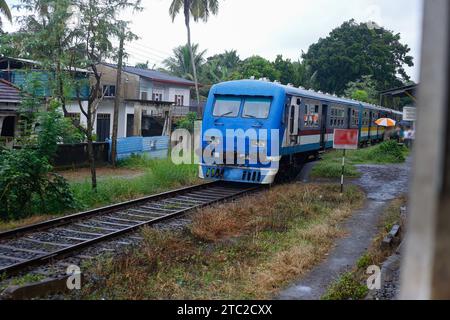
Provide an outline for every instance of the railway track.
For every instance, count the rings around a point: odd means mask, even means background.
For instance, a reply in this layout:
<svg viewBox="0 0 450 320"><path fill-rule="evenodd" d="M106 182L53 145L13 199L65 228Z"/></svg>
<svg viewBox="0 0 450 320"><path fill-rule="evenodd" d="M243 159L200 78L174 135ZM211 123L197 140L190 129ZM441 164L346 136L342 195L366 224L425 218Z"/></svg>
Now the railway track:
<svg viewBox="0 0 450 320"><path fill-rule="evenodd" d="M263 187L259 185L255 185L217 182L203 184L180 189L110 206L47 221L6 232L0 233L0 276L11 276L21 271L65 257L70 256L79 251L98 243L106 241L136 230L144 226L148 226L174 218L193 210L219 202L229 200L257 190Z"/></svg>

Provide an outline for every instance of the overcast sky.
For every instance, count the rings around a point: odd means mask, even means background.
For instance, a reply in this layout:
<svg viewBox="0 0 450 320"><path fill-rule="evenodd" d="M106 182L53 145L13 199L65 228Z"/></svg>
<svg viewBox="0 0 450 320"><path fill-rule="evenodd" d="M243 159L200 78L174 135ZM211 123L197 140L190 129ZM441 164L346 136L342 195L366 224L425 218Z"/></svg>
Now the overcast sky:
<svg viewBox="0 0 450 320"><path fill-rule="evenodd" d="M413 80L418 81L419 71L422 13L422 0L279 0L275 1L263 0L220 0L219 16L211 17L207 24L200 22L192 25L192 42L199 43L201 49L207 49L207 56L235 48L242 59L254 55L259 55L272 60L279 54L296 60L300 57L301 51L305 51L321 37L326 37L332 29L352 18L359 22L374 21L388 29L401 34L401 41L412 49L410 53L414 58L415 67L406 69ZM127 50L130 55L129 63L150 61L150 65L161 66L161 61L169 55L174 47L186 43L186 33L183 16L178 16L173 24L167 11L172 0L142 0L144 11L131 15L127 14L123 16L132 22L132 29L141 39L126 46ZM3 18L6 30L13 29ZM10 4L17 1L8 0Z"/></svg>

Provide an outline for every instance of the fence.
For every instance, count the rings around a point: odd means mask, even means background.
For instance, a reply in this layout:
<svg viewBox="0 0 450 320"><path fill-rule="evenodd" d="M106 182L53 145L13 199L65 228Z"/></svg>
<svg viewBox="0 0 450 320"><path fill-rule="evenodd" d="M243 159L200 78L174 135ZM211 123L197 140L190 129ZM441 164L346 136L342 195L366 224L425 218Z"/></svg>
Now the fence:
<svg viewBox="0 0 450 320"><path fill-rule="evenodd" d="M56 155L52 162L54 166L59 168L70 167L83 167L88 165L88 158L87 143L82 143L78 144L64 144L58 145ZM99 143L93 143L95 163L100 165L108 163L109 151L109 144L105 142Z"/></svg>
<svg viewBox="0 0 450 320"><path fill-rule="evenodd" d="M122 138L118 139L117 144L117 159L119 160L127 158L133 155L145 155L150 158L155 159L162 159L167 158L168 154L169 146L169 136L159 136L157 137L134 137ZM111 145L111 140L107 142Z"/></svg>

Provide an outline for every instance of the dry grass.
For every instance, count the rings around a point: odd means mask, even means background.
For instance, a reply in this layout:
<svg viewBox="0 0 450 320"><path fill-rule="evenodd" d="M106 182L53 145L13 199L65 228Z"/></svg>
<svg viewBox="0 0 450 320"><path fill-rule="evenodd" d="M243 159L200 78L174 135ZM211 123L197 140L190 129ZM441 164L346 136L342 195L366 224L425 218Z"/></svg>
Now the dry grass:
<svg viewBox="0 0 450 320"><path fill-rule="evenodd" d="M0 232L6 231L26 226L46 221L47 221L57 217L56 216L46 215L38 215L19 220L4 222L6 221L0 221Z"/></svg>
<svg viewBox="0 0 450 320"><path fill-rule="evenodd" d="M354 187L349 187L343 196L339 196L339 187L331 185L294 185L278 186L268 191L241 199L233 203L219 205L201 210L193 215L193 222L189 229L182 232L157 231L150 229L143 230L144 245L140 248L116 258L107 258L92 265L88 273L96 274L100 282L92 282L83 292L82 298L135 299L263 299L270 298L286 285L304 274L323 259L332 246L336 238L343 235L344 231L339 227L339 223L351 214L352 210L362 204L363 194Z"/></svg>

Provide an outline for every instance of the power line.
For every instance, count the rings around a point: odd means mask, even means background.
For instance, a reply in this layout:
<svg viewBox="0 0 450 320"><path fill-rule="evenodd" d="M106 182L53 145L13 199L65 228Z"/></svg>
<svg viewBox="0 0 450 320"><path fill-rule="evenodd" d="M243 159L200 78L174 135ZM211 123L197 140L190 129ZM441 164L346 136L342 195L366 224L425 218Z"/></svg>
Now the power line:
<svg viewBox="0 0 450 320"><path fill-rule="evenodd" d="M157 52L166 56L169 55L169 56L173 54L169 52L154 48L153 48L148 45L147 44L136 41L134 41L133 44L135 44L145 48L149 50Z"/></svg>
<svg viewBox="0 0 450 320"><path fill-rule="evenodd" d="M161 60L161 61L166 59L168 57L166 56L157 55L151 52L138 48L131 46L127 46L127 50L129 50L140 54L147 55L150 57L154 58L156 60Z"/></svg>

